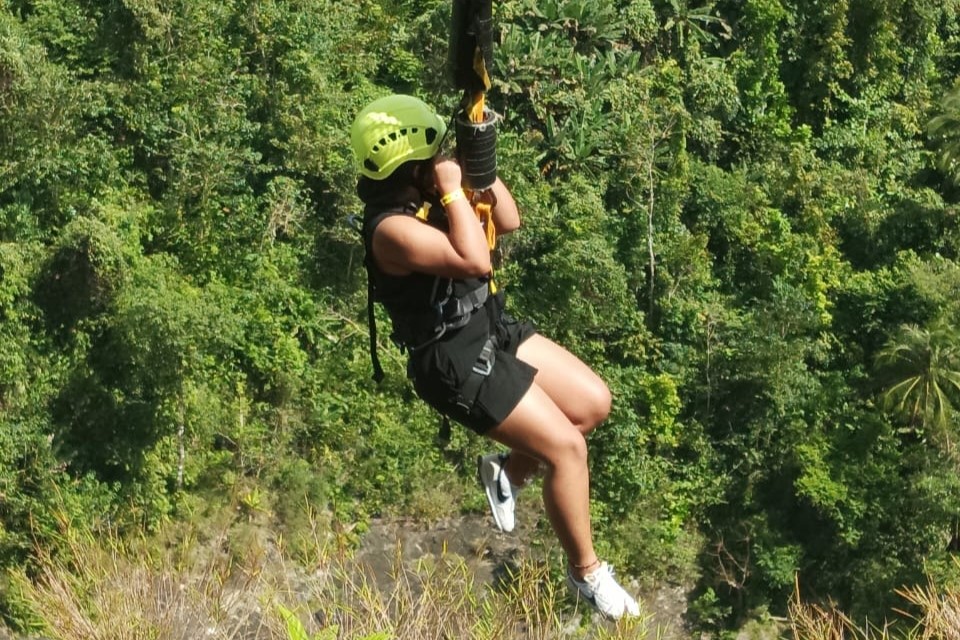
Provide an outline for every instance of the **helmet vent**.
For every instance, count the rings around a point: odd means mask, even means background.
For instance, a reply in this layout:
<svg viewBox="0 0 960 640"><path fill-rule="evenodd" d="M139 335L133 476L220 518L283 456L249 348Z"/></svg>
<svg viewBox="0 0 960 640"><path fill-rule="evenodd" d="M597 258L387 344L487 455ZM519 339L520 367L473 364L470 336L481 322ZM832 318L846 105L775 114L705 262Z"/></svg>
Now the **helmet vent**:
<svg viewBox="0 0 960 640"><path fill-rule="evenodd" d="M369 158L364 161L364 167L370 171L375 173L379 171L379 166Z"/></svg>
<svg viewBox="0 0 960 640"><path fill-rule="evenodd" d="M435 128L429 127L425 129L425 138L428 145L432 145L437 136L438 132Z"/></svg>

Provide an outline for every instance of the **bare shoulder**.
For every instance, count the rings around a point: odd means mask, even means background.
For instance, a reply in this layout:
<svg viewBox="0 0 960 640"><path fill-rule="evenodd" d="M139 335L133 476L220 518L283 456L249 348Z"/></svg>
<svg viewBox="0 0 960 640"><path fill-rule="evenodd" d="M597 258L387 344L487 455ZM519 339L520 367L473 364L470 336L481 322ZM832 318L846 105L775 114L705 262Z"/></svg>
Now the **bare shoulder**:
<svg viewBox="0 0 960 640"><path fill-rule="evenodd" d="M392 215L381 221L374 230L372 239L375 245L387 246L397 249L405 247L416 249L419 242L429 241L436 236L437 230L412 215Z"/></svg>
<svg viewBox="0 0 960 640"><path fill-rule="evenodd" d="M413 271L421 271L434 272L438 267L442 269L447 262L444 253L449 244L444 233L411 215L393 215L381 221L374 230L371 241L375 260L382 270L393 275L405 275Z"/></svg>

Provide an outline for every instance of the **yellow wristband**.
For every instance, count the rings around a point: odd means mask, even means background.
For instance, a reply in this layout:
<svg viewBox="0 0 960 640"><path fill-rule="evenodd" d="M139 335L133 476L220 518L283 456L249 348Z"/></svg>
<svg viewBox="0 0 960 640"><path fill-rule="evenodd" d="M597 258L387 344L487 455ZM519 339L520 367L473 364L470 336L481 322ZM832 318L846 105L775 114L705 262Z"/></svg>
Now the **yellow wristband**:
<svg viewBox="0 0 960 640"><path fill-rule="evenodd" d="M454 201L465 198L464 192L462 188L457 189L441 197L440 201L443 206L447 205Z"/></svg>

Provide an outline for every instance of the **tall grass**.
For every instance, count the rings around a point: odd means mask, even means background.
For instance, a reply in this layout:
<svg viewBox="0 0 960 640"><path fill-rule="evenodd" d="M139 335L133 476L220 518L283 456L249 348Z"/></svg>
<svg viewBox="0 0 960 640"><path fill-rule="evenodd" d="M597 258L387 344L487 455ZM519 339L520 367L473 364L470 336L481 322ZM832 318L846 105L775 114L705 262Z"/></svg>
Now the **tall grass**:
<svg viewBox="0 0 960 640"><path fill-rule="evenodd" d="M790 603L790 625L794 640L960 640L960 592L952 588L942 588L930 581L927 585L904 588L896 592L905 599L904 609L896 611L898 615L895 621L880 625L867 622L858 624L832 605L821 605L801 602L798 587Z"/></svg>
<svg viewBox="0 0 960 640"><path fill-rule="evenodd" d="M498 584L481 584L466 558L450 553L412 560L397 546L387 579L376 580L372 571L345 549L319 537L308 563L300 546L293 561L282 539L272 540L260 528L238 535L234 529L203 540L193 537L173 545L158 545L156 540L123 540L117 536L68 532L67 552L57 557L39 553L35 572L14 575L24 606L35 616L38 630L52 640L355 640L498 639L550 640L564 638L607 640L657 638L661 632L649 629L650 617L616 623L592 619L590 612L574 608L544 563L528 562L514 568Z"/></svg>
<svg viewBox="0 0 960 640"><path fill-rule="evenodd" d="M591 612L573 607L547 562L525 561L505 572L493 585L477 578L469 559L447 552L412 560L399 545L395 546L388 576L375 577L373 570L355 558L330 526L312 526L308 538L290 546L261 526L231 523L217 534L129 539L70 528L64 533L66 542L57 555L39 553L32 571L21 570L10 576L21 599L17 608L29 611L37 630L51 640L521 640L581 639L586 640L661 640L665 630L652 627L649 613L636 620L613 623L594 618ZM831 604L803 603L797 587L789 605L789 617L782 636L797 640L951 640L960 638L960 592L930 584L900 590L905 603L894 624L857 624ZM679 630L671 629L670 638L680 638Z"/></svg>

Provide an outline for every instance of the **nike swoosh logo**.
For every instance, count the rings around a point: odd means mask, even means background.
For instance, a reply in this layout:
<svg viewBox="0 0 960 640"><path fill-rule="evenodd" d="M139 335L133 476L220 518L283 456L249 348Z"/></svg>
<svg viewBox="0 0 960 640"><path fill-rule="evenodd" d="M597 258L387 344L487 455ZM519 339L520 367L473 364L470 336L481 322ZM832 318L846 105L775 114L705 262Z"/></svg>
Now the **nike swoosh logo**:
<svg viewBox="0 0 960 640"><path fill-rule="evenodd" d="M498 498L500 502L505 502L511 497L507 495L503 488L503 471L502 466L497 477L496 485Z"/></svg>

